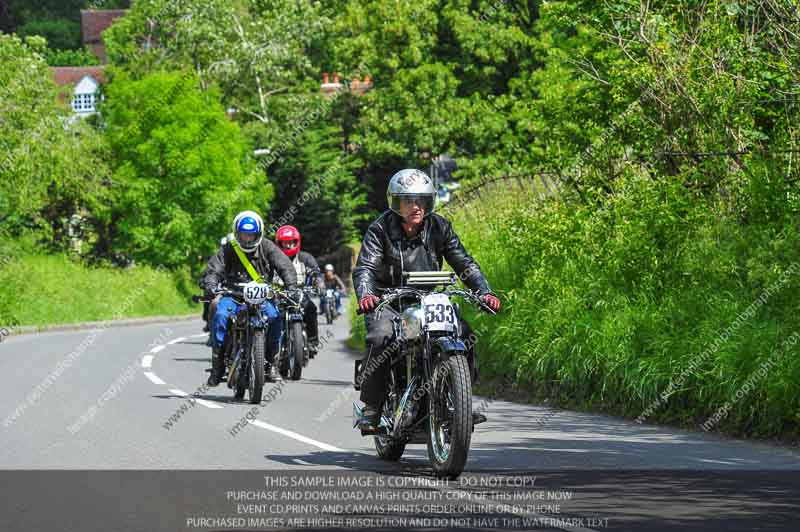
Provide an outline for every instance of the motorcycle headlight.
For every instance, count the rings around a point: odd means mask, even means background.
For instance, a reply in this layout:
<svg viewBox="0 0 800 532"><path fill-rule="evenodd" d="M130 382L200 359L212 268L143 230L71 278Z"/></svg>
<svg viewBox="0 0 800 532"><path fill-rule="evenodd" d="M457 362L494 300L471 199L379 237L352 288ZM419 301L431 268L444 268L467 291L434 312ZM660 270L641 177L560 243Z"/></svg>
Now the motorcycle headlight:
<svg viewBox="0 0 800 532"><path fill-rule="evenodd" d="M423 310L418 306L406 309L401 316L402 329L406 339L413 339L417 338L421 335L423 316Z"/></svg>

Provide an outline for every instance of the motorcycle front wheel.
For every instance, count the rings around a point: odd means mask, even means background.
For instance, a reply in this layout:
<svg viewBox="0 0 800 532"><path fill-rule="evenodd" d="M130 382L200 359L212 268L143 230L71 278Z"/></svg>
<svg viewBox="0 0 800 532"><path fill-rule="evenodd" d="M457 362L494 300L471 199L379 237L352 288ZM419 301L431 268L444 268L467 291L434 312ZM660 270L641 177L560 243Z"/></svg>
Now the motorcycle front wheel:
<svg viewBox="0 0 800 532"><path fill-rule="evenodd" d="M436 365L433 378L434 382L429 397L429 426L427 448L430 462L437 477L455 479L462 473L467 460L472 434L472 393L467 358L462 355L454 355Z"/></svg>
<svg viewBox="0 0 800 532"><path fill-rule="evenodd" d="M291 371L291 380L295 381L300 379L304 362L305 342L303 332L303 323L299 322L293 322L290 331L289 356Z"/></svg>
<svg viewBox="0 0 800 532"><path fill-rule="evenodd" d="M326 316L327 324L329 325L333 323L334 319L334 301L332 300L327 302L326 309Z"/></svg>
<svg viewBox="0 0 800 532"><path fill-rule="evenodd" d="M264 331L258 330L254 332L252 339L250 363L249 364L249 402L252 404L260 404L265 380L265 338Z"/></svg>

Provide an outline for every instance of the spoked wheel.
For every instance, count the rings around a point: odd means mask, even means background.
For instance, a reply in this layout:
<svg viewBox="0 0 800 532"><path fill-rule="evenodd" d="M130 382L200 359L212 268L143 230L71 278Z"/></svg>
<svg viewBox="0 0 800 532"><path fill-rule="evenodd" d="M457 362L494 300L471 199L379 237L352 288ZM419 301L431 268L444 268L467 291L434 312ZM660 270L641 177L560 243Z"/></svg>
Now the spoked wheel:
<svg viewBox="0 0 800 532"><path fill-rule="evenodd" d="M293 322L290 330L289 349L288 354L291 380L300 380L304 363L305 349L305 343L303 333L303 324L299 322Z"/></svg>
<svg viewBox="0 0 800 532"><path fill-rule="evenodd" d="M405 442L394 440L387 436L374 436L375 447L378 455L382 460L393 461L399 460L402 456L406 446ZM383 404L381 415L382 419L391 420L397 407L399 402L392 372L390 377L391 381L390 392Z"/></svg>
<svg viewBox="0 0 800 532"><path fill-rule="evenodd" d="M247 389L247 374L242 369L242 361L236 359L236 356L231 356L231 363L229 371L231 373L230 378L233 385L235 399L239 401L243 400ZM233 350L239 350L238 342L234 344Z"/></svg>
<svg viewBox="0 0 800 532"><path fill-rule="evenodd" d="M265 337L263 331L255 331L252 338L251 353L249 364L249 402L252 404L260 404L262 395L265 378Z"/></svg>
<svg viewBox="0 0 800 532"><path fill-rule="evenodd" d="M468 455L472 432L472 393L467 360L462 354L450 357L435 368L433 389L429 396L429 416L428 453L430 462L437 477L457 478L463 471Z"/></svg>
<svg viewBox="0 0 800 532"><path fill-rule="evenodd" d="M333 323L334 319L334 311L333 304L334 306L334 301L328 301L326 304L326 314L327 324L329 325Z"/></svg>

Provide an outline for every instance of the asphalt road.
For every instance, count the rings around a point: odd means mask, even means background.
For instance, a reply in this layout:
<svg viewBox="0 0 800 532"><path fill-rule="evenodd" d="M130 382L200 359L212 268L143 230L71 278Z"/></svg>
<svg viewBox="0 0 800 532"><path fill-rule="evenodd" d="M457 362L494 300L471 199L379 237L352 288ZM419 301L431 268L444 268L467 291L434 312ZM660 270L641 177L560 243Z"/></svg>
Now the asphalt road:
<svg viewBox="0 0 800 532"><path fill-rule="evenodd" d="M331 326L320 324L323 352L304 369L302 381L268 386L261 406L235 402L227 386L204 387L211 355L198 321L9 337L0 344L0 372L5 378L0 394L0 530L60 530L65 529L142 530L371 529L375 528L593 530L795 530L800 516L800 453L786 447L728 439L709 434L635 423L615 418L475 397L475 403L490 419L476 428L466 471L458 481L440 482L431 476L424 445L410 445L399 463L386 463L376 458L372 442L351 428L353 360L358 356L344 345L350 326L343 316ZM363 491L430 494L429 500L385 496L381 508L322 508L322 492L336 492L342 505L355 501L351 485L340 478L361 479ZM292 490L298 484L307 506L255 507ZM268 522L268 518L304 518L307 522ZM433 506L449 502L470 503L471 507ZM297 479L322 478L314 487ZM430 521L403 522L413 516Z"/></svg>

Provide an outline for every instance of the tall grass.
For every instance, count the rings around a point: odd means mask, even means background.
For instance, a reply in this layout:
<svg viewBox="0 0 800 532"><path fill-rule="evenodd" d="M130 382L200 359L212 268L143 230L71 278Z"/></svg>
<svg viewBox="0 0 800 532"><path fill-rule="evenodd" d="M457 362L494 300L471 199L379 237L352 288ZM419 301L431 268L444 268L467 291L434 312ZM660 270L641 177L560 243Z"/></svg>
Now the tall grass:
<svg viewBox="0 0 800 532"><path fill-rule="evenodd" d="M4 325L39 325L161 315L179 315L200 312L200 308L190 302L186 292L188 284L184 274L159 271L149 267L135 267L123 270L106 267L88 267L63 255L38 255L18 254L9 256L0 263L0 321Z"/></svg>
<svg viewBox="0 0 800 532"><path fill-rule="evenodd" d="M655 404L647 419L691 425L703 422L728 401L734 406L719 426L726 431L768 437L797 437L800 414L800 347L781 355L779 344L800 328L800 270L792 271L792 264L800 262L799 231L792 220L769 224L746 224L726 214L725 206L696 199L683 186L632 180L612 202L600 207L579 206L578 202L537 202L538 189L490 189L450 216L458 233L502 298L506 309L496 317L472 317L491 320L488 334L481 338L479 349L482 375L508 380L540 397L553 399L562 405L599 410L636 417ZM769 286L779 286L751 318L735 321ZM774 356L777 362L763 378L753 378L760 366ZM747 393L740 393L749 377L755 386ZM716 344L717 350L707 358L699 355ZM663 391L673 392L656 404Z"/></svg>

